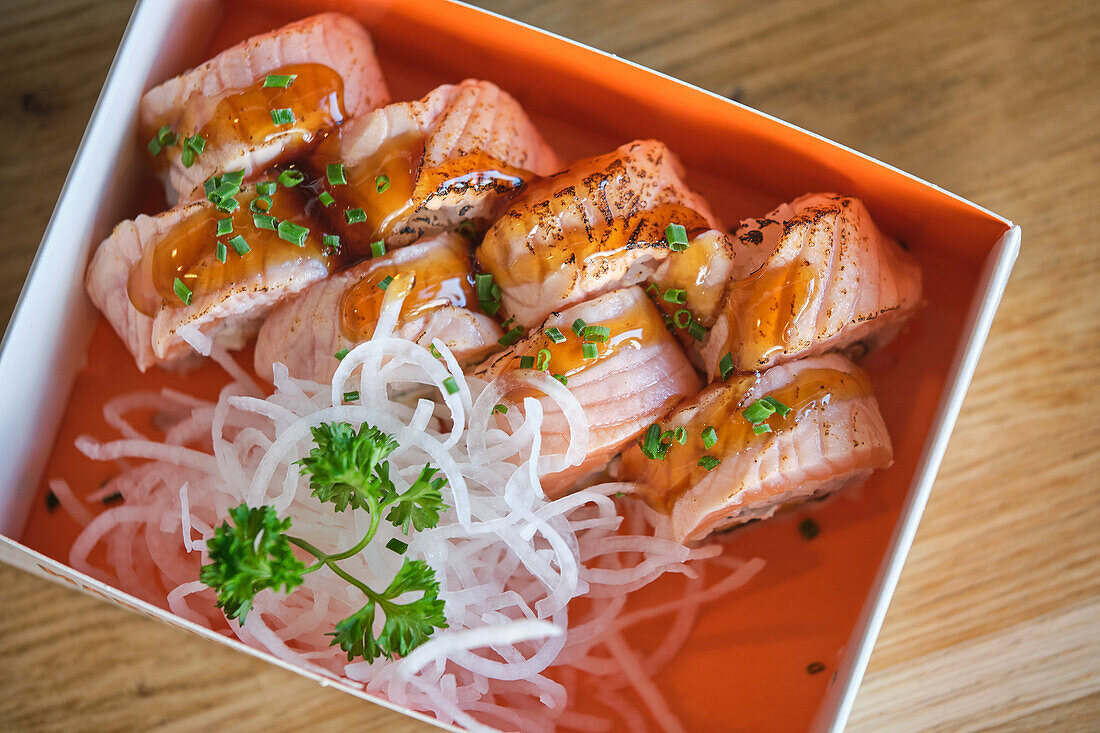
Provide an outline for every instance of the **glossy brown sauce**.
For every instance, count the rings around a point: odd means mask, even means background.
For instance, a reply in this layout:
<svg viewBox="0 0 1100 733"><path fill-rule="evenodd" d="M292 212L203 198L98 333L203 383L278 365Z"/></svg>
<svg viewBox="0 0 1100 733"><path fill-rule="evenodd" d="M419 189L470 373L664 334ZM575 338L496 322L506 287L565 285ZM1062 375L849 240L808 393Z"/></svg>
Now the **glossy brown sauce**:
<svg viewBox="0 0 1100 733"><path fill-rule="evenodd" d="M232 215L221 212L213 206L195 205L193 213L173 226L158 242L145 248L142 258L131 269L127 285L129 297L135 308L146 315L154 316L162 305L173 308L185 306L172 287L177 277L191 290L195 299L235 286L241 286L261 278L263 274L274 267L312 260L320 261L331 271L337 264L334 256L324 251L320 232L314 219L308 215L300 196L295 190L279 187L273 197L269 214L280 221L287 220L310 229L304 245L300 247L279 237L277 231L256 228L249 205L256 196L254 188L250 187L236 196L240 205ZM243 236L251 250L240 256L227 242L236 235ZM216 235L217 221L232 216L233 232L220 237ZM226 263L220 263L216 258L217 241L227 243Z"/></svg>
<svg viewBox="0 0 1100 733"><path fill-rule="evenodd" d="M872 394L872 385L863 373L818 368L802 370L791 383L768 394L793 409L784 417L774 414L766 420L773 433L754 434L751 425L741 413L750 403L766 395L758 394L747 400L748 392L758 380L757 375L739 375L722 385L686 423L675 422L686 427L687 439L684 446L674 442L664 460L647 459L635 443L623 454L622 473L625 480L636 481L643 487L640 494L653 509L668 513L682 494L705 478L711 472L697 464L700 456L709 455L724 461L744 451L767 442L773 435L790 429L812 411L820 409L833 402L862 398ZM709 450L703 445L702 432L708 426L714 426L718 440ZM670 423L662 429L672 429L674 424Z"/></svg>
<svg viewBox="0 0 1100 733"><path fill-rule="evenodd" d="M444 305L463 307L476 300L469 256L464 246L449 243L445 246L435 247L416 260L405 260L399 266L393 262L393 256L382 258L370 266L364 276L348 289L342 297L339 310L341 330L346 337L356 342L368 339L373 335L384 298L394 286L392 282L385 291L377 285L387 277L397 278L402 272L412 276L410 288L401 308L401 319L414 319Z"/></svg>

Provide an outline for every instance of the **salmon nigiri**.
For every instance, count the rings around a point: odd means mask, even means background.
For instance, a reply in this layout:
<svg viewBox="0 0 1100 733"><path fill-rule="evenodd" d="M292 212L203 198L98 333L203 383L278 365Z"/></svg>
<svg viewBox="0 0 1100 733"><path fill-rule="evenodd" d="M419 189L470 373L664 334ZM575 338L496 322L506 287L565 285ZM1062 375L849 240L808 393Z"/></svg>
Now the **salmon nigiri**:
<svg viewBox="0 0 1100 733"><path fill-rule="evenodd" d="M457 234L442 234L413 244L338 273L307 288L275 309L261 327L255 350L256 373L270 380L274 362L284 363L292 376L328 383L338 367L337 351L350 349L373 336L388 283L400 273L411 273L414 281L404 301L394 331L396 335L426 345L438 337L461 363L480 358L497 345L501 332L495 321L477 310L477 300L467 241Z"/></svg>
<svg viewBox="0 0 1100 733"><path fill-rule="evenodd" d="M772 515L783 505L825 495L845 485L858 482L892 462L892 446L867 375L838 353L781 364L760 374L740 375L711 385L697 396L684 402L644 440L625 451L618 472L621 479L638 483L640 496L669 519L665 528L672 538L683 543L702 539L715 530Z"/></svg>
<svg viewBox="0 0 1100 733"><path fill-rule="evenodd" d="M347 118L360 115L388 102L390 98L368 34L355 20L338 13L323 13L244 41L196 67L146 92L140 103L140 125L155 160L166 179L169 201L187 201L202 195L202 182L226 170L244 170L247 179L302 152Z"/></svg>
<svg viewBox="0 0 1100 733"><path fill-rule="evenodd" d="M326 246L296 189L280 188L270 196L261 196L254 185L247 185L236 196L232 213L220 210L207 200L184 204L152 217L144 215L121 223L98 247L86 272L86 286L92 300L125 343L142 371L156 364L176 362L193 353L188 343L199 344L209 340L229 348L239 348L256 332L263 317L275 303L326 276L335 265L335 253ZM265 214L249 210L260 197L269 202Z"/></svg>
<svg viewBox="0 0 1100 733"><path fill-rule="evenodd" d="M540 328L477 368L473 374L489 379L515 371L534 368L548 372L565 385L580 404L589 425L589 439L586 457L580 465L543 477L543 489L552 497L566 493L580 479L603 468L623 445L639 435L652 422L661 418L681 398L695 393L700 387L699 379L674 339L667 333L659 314L637 286L617 290L550 315ZM544 410L544 453L564 453L569 434L565 416L552 400L542 399ZM513 396L518 404L521 394Z"/></svg>
<svg viewBox="0 0 1100 733"><path fill-rule="evenodd" d="M876 346L894 336L920 302L921 273L914 259L876 226L863 204L856 198L832 194L809 194L777 209L765 219L746 224L736 235L740 242L755 242L756 255L772 241L776 243L755 273L730 283L727 300L702 349L709 376L762 369L781 362L841 348L860 341Z"/></svg>
<svg viewBox="0 0 1100 733"><path fill-rule="evenodd" d="M668 226L677 225L687 233L718 227L704 200L686 186L680 161L664 144L649 139L626 144L609 154L578 161L563 172L531 185L490 228L476 253L481 266L494 277L503 292L504 310L525 327L536 325L550 313L586 299L645 280L669 254Z"/></svg>
<svg viewBox="0 0 1100 733"><path fill-rule="evenodd" d="M403 245L425 236L463 225L483 230L485 222L494 216L497 206L534 176L547 175L559 169L558 159L515 99L489 81L467 80L459 84L439 86L420 100L393 104L348 122L317 149L312 159L321 183L336 202L324 211L355 253L368 253L370 243L383 239L390 248Z"/></svg>

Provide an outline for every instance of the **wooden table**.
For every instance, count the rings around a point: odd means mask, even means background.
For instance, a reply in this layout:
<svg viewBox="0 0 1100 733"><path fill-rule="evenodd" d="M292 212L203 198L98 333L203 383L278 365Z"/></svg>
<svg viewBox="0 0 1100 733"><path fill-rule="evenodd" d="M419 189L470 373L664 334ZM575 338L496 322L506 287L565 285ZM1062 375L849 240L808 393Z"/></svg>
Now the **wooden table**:
<svg viewBox="0 0 1100 733"><path fill-rule="evenodd" d="M841 2L837 0L742 2L643 0L580 1L496 0L480 4L723 93L913 172L1014 219L1024 227L1025 242L850 721L852 731L1100 729L1100 347L1100 247L1095 220L1100 213L1100 5L1093 0L944 2L933 0ZM0 567L0 729L226 729L331 727L417 731L429 728L12 569ZM132 0L5 0L0 45L0 188L4 237L0 238L0 319L6 322L131 9Z"/></svg>

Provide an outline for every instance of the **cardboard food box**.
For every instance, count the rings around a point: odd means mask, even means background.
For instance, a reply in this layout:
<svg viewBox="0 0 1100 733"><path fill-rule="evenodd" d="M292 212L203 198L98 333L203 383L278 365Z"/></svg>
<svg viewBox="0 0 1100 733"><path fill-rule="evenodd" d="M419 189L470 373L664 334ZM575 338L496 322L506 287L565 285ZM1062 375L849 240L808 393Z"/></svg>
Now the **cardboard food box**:
<svg viewBox="0 0 1100 733"><path fill-rule="evenodd" d="M683 159L691 183L727 224L766 213L779 203L811 191L835 191L862 197L880 227L907 245L923 267L925 306L902 336L866 362L896 449L895 464L856 490L730 534L723 541L726 553L768 561L758 578L730 598L704 608L689 641L656 681L688 730L726 730L734 713L738 730L839 730L844 725L1019 246L1020 230L1009 221L883 163L717 95L537 29L448 0L288 0L280 3L204 0L143 0L133 14L4 339L0 363L0 456L0 559L389 707L396 707L350 683L334 683L152 606L65 566L78 524L47 507L45 480L81 460L71 445L78 430L88 432L106 392L171 385L174 377L157 369L143 376L86 298L82 279L91 248L121 219L159 206L144 193L155 188L140 157L134 122L141 92L242 39L320 10L339 10L358 18L370 32L395 99L415 99L438 84L473 77L489 79L515 95L565 161L604 152L634 138L660 138ZM809 541L799 531L799 522L812 515L821 533ZM80 497L98 487L93 469L86 484L70 481Z"/></svg>

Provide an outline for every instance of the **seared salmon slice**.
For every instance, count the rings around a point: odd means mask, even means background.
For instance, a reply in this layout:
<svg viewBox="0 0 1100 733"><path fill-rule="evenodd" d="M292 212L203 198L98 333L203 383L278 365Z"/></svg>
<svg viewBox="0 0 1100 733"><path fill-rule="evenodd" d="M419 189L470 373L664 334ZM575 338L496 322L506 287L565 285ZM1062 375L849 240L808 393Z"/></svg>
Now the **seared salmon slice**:
<svg viewBox="0 0 1100 733"><path fill-rule="evenodd" d="M715 530L771 515L784 505L817 497L863 479L892 462L892 445L867 376L849 360L836 353L778 365L760 374L741 375L710 385L702 393L680 404L659 427L658 449L648 451L638 442L625 451L618 472L621 479L638 483L640 497L669 518L665 529L673 539L683 542L699 541ZM752 405L765 397L777 400L782 407L759 421L757 429L744 414ZM684 444L671 437L682 428Z"/></svg>
<svg viewBox="0 0 1100 733"><path fill-rule="evenodd" d="M233 213L222 212L207 200L184 204L152 217L144 215L120 223L109 237L98 246L86 273L86 286L92 300L126 344L142 372L155 364L176 362L193 353L184 336L194 344L209 339L228 348L239 348L257 332L261 320L275 303L326 276L335 264L334 254L325 244L296 189L280 188L270 197L269 214L259 214L249 210L258 197L255 186L249 184L237 196Z"/></svg>
<svg viewBox="0 0 1100 733"><path fill-rule="evenodd" d="M703 355L709 376L764 369L777 363L842 348L860 341L874 347L892 338L920 303L921 275L917 262L894 241L880 231L859 199L835 194L809 194L771 213L760 228L754 229L755 221L738 231L737 241L758 239L764 247L775 236L776 245L756 272L730 283L727 300L704 344ZM772 223L782 220L782 229Z"/></svg>
<svg viewBox="0 0 1100 733"><path fill-rule="evenodd" d="M642 139L623 146L608 154L578 161L564 171L542 181L533 183L489 229L476 253L482 268L493 275L503 292L504 310L526 328L537 324L550 313L595 296L646 280L670 253L665 231L670 224L681 225L691 234L718 226L706 203L686 186L680 161L662 142Z"/></svg>
<svg viewBox="0 0 1100 733"><path fill-rule="evenodd" d="M337 13L323 13L244 41L196 67L146 92L140 103L140 127L146 140L154 140L163 127L169 132L150 148L156 165L165 178L169 201L187 201L201 196L203 181L223 171L244 169L247 180L275 164L288 160L319 141L323 134L350 117L360 115L389 102L389 95L368 34L354 19Z"/></svg>
<svg viewBox="0 0 1100 733"><path fill-rule="evenodd" d="M665 328L659 314L638 286L617 290L550 315L541 327L477 368L473 374L488 379L525 369L541 369L558 378L579 402L589 424L589 442L586 457L580 465L542 477L544 491L551 497L563 495L585 476L601 470L621 448L669 410L683 397L697 393L701 382L680 348ZM569 436L567 421L557 404L544 396L543 453L564 453ZM529 393L524 389L507 397L518 405Z"/></svg>
<svg viewBox="0 0 1100 733"><path fill-rule="evenodd" d="M330 381L339 363L334 355L344 348L350 349L373 336L388 280L402 273L410 273L414 278L411 289L405 298L394 334L427 346L436 337L446 344L461 363L480 358L497 345L501 332L495 321L478 311L467 241L457 234L440 234L347 269L312 285L274 310L262 325L255 348L255 366L258 374L270 380L274 362L284 363L292 376L324 383Z"/></svg>
<svg viewBox="0 0 1100 733"><path fill-rule="evenodd" d="M429 235L461 226L482 231L502 203L533 177L547 175L560 169L558 160L515 98L488 81L466 80L459 84L439 86L420 100L393 104L348 122L319 146L312 158L319 180L337 203L324 210L355 253L367 255L369 243L383 239L389 247L400 246Z"/></svg>

